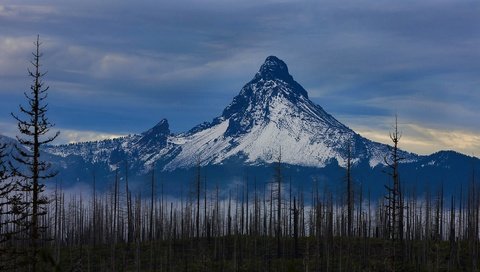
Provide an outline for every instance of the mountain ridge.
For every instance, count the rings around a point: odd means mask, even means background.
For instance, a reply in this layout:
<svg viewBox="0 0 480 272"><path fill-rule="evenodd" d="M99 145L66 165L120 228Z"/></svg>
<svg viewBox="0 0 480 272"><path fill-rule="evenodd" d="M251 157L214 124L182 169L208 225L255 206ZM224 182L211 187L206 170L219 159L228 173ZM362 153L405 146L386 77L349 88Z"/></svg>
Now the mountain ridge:
<svg viewBox="0 0 480 272"><path fill-rule="evenodd" d="M308 98L308 93L290 74L286 63L274 56L268 56L252 79L240 91L225 108L220 116L196 126L184 133L172 134L169 129L168 121L164 118L155 126L143 133L112 140L107 140L96 144L87 142L76 144L91 146L87 148L75 148L70 145L48 146L45 150L58 156L78 155L87 161L94 162L103 160L94 154L104 155L103 161L114 167L121 155L140 158L135 163L143 164L143 172L148 171L155 164L161 164L164 170L171 171L178 168L187 168L195 166L199 161L202 166L213 164L221 164L230 158L242 158L245 164L255 165L266 163L273 163L277 150L284 149L282 161L294 165L317 167L324 167L331 159L335 159L340 165L345 165L347 153L346 147L351 145L355 157L354 163L358 160L368 160L370 167L383 163L383 157L388 151L387 145L374 142L361 136L337 120ZM415 154L402 151L405 158L409 161L416 160Z"/></svg>
<svg viewBox="0 0 480 272"><path fill-rule="evenodd" d="M104 180L104 189L120 173L141 184L148 178L152 170L162 177L162 183L175 194L183 193L180 185L196 176L197 166L201 166L203 175L207 175L218 182L237 182L249 176L266 182L272 178L272 167L276 162L281 151L281 159L285 174L295 181L296 186L310 188L312 180L318 180L339 187L344 177L349 146L352 153L352 172L358 183L376 195L382 195L388 170L384 160L390 151L390 146L367 139L340 122L308 98L308 92L290 75L287 65L277 57L269 56L253 78L242 87L220 114L209 122L204 122L185 132L171 133L168 120L162 119L154 126L142 133L101 141L45 146L43 151L59 171L59 177L72 185L79 182L90 183L94 172L98 180ZM405 158L400 165L400 172L408 187L421 186L427 188L433 183L445 180L465 182L470 179L471 167L480 169L480 159L449 151L441 151L428 155L420 155L400 150L400 156ZM457 190L458 184L454 182L446 185L446 190Z"/></svg>
<svg viewBox="0 0 480 272"><path fill-rule="evenodd" d="M263 183L273 179L273 170L281 149L282 173L297 188L311 188L312 181L321 182L334 191L342 190L349 146L352 152L353 164L351 170L355 185L378 197L384 196L384 185L389 183L388 169L383 158L390 153L390 146L367 139L340 122L308 98L308 92L291 76L285 63L270 55L250 81L245 84L218 116L211 121L202 123L183 133L171 133L168 120L162 119L154 126L141 133L107 140L59 145L44 146L42 156L51 163L59 173L54 182L63 181L64 187L75 187L77 183L92 184L92 176L101 182L96 183L100 190L109 190L114 180L128 177L132 187L136 187L141 193L145 180L151 180L151 172L155 169L155 176L162 180L162 187L171 194L178 196L184 193L183 188L198 175L200 165L203 178L208 177L210 190L217 183L236 184L252 178ZM405 158L398 167L405 190L438 188L440 181L446 192L454 193L472 181L472 169L480 169L480 159L462 154L456 151L441 151L428 155L420 155L400 150L400 156ZM0 142L8 142L10 146L18 144L17 140L0 135Z"/></svg>

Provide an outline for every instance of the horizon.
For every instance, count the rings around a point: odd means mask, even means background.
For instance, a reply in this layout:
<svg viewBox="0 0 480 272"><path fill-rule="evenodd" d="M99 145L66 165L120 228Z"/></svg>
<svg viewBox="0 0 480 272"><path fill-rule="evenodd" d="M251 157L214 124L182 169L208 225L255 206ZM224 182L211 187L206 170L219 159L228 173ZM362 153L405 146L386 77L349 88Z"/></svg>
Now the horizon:
<svg viewBox="0 0 480 272"><path fill-rule="evenodd" d="M267 56L274 55L285 61L293 78L306 89L311 100L354 131L371 140L389 144L388 135L397 113L403 135L399 146L404 150L420 154L429 154L442 150L452 150L477 157L480 152L480 128L478 121L480 55L477 49L480 33L475 27L480 21L477 15L480 4L467 1L445 2L426 1L413 5L406 3L362 5L352 1L345 8L329 0L321 6L310 1L257 3L253 2L231 3L212 1L205 5L187 1L187 8L177 3L156 3L147 1L140 4L107 2L97 5L92 1L68 4L53 0L38 4L34 1L6 1L0 8L0 27L5 34L0 37L0 93L2 97L0 115L1 134L11 137L18 134L10 112L16 113L30 82L26 72L37 32L42 42L43 66L48 73L44 81L51 87L48 101L50 105L49 118L62 133L56 144L103 139L144 132L165 117L174 133L184 132L221 114L222 110L255 74ZM282 20L293 12L290 20Z"/></svg>

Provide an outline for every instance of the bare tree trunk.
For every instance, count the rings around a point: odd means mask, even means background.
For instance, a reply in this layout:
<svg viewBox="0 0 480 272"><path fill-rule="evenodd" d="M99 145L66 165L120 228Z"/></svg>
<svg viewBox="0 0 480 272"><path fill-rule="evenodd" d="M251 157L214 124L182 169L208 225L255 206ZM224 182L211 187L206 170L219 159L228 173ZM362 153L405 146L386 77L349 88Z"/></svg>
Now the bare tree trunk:
<svg viewBox="0 0 480 272"><path fill-rule="evenodd" d="M49 138L45 136L53 125L46 116L47 108L45 101L49 87L44 86L43 78L46 73L40 72L40 57L41 59L39 35L34 43L36 52L33 52L33 71L28 70L29 76L33 79L33 83L30 87L30 93L24 93L28 103L28 107L20 106L20 112L26 115L26 120L21 119L12 113L12 117L16 120L19 131L24 137L17 136L18 142L22 145L29 148L29 152L26 152L18 146L14 145L18 155L12 156L17 162L25 167L25 169L16 168L11 163L12 174L24 180L16 183L19 187L19 191L28 195L27 201L22 203L18 214L21 218L23 231L28 233L28 246L26 260L30 271L36 272L39 261L39 251L41 240L45 240L45 235L47 228L42 222L42 218L46 215L48 201L46 196L42 194L45 186L41 181L54 177L57 173L50 170L51 166L48 162L40 160L40 147L51 142L58 137L59 131Z"/></svg>
<svg viewBox="0 0 480 272"><path fill-rule="evenodd" d="M200 166L200 161L198 161L197 166L196 185L196 198L197 202L196 217L196 237L199 238L200 236L200 203L201 185Z"/></svg>
<svg viewBox="0 0 480 272"><path fill-rule="evenodd" d="M282 176L281 169L282 159L281 148L280 148L275 171L275 177L277 185L277 223L276 229L277 243L277 256L279 259L282 255L281 237L282 235L282 221L281 217L282 207L282 194L281 196Z"/></svg>
<svg viewBox="0 0 480 272"><path fill-rule="evenodd" d="M347 168L346 178L347 186L347 231L348 237L351 237L353 233L352 234L353 226L353 212L354 207L353 190L352 180L351 173L351 147L349 143L348 147Z"/></svg>

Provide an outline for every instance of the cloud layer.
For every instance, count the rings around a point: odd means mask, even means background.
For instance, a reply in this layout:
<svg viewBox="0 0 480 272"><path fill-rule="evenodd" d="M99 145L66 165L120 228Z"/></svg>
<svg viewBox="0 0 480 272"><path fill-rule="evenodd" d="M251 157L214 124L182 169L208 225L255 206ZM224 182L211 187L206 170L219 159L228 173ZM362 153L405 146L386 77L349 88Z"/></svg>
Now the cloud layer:
<svg viewBox="0 0 480 272"><path fill-rule="evenodd" d="M0 123L13 123L8 113L17 111L18 104L23 102L22 93L29 85L26 70L36 34L40 34L43 42L44 57L43 64L48 73L45 81L51 86L50 103L50 118L60 127L67 130L113 135L144 131L162 118L169 118L173 131L184 131L199 123L218 115L245 83L251 78L268 55L276 55L287 63L293 76L307 89L312 99L346 124L377 139L384 134L388 137L388 128L396 113L403 121L405 138L418 143L407 146L414 152L427 153L442 149L453 149L467 153L480 154L479 136L480 70L480 2L435 0L386 2L382 1L250 1L112 1L11 1L6 0L0 6L0 116ZM443 140L431 140L440 134Z"/></svg>

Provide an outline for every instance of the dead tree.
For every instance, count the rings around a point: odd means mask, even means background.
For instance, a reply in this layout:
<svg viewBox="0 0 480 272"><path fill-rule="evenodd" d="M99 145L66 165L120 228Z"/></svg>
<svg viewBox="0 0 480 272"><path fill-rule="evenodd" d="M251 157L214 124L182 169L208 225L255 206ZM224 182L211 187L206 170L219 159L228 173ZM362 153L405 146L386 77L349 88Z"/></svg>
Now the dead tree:
<svg viewBox="0 0 480 272"><path fill-rule="evenodd" d="M149 222L149 231L148 240L150 243L150 270L154 271L154 253L155 249L154 236L154 223L155 195L155 163L152 168L152 172L150 188L150 201ZM162 221L161 224L163 223Z"/></svg>
<svg viewBox="0 0 480 272"><path fill-rule="evenodd" d="M347 233L349 237L351 237L353 232L353 219L354 209L353 188L351 172L351 167L352 163L351 162L352 158L351 151L351 146L349 143L348 148L348 152L346 170L346 188L347 220Z"/></svg>
<svg viewBox="0 0 480 272"><path fill-rule="evenodd" d="M282 231L282 220L281 216L282 212L282 197L281 193L282 179L283 179L282 174L282 159L281 148L280 148L279 152L275 166L275 181L277 188L277 218L276 227L277 249L277 257L281 257L282 253L281 241Z"/></svg>
<svg viewBox="0 0 480 272"><path fill-rule="evenodd" d="M196 192L196 216L195 221L196 233L196 237L199 238L200 236L200 206L201 186L201 182L200 163L200 157L198 157L197 165L197 169L195 182Z"/></svg>
<svg viewBox="0 0 480 272"><path fill-rule="evenodd" d="M11 180L11 176L7 168L6 155L7 144L3 142L0 146L0 270L8 270L13 264L11 258L11 253L12 237L15 233L14 224L14 218L15 214L14 207L19 200L19 196L15 191L15 183Z"/></svg>
<svg viewBox="0 0 480 272"><path fill-rule="evenodd" d="M298 245L299 233L298 229L299 219L299 212L297 208L297 203L296 198L294 195L293 202L293 227L294 247L294 258L297 258L299 254L298 253Z"/></svg>
<svg viewBox="0 0 480 272"><path fill-rule="evenodd" d="M125 188L126 200L127 220L127 244L130 245L133 240L133 232L134 228L133 215L132 202L131 197L131 193L129 189L128 180L128 167L129 169L128 162L128 158L125 162Z"/></svg>
<svg viewBox="0 0 480 272"><path fill-rule="evenodd" d="M396 116L395 119L394 131L390 133L390 138L393 143L393 147L390 147L390 153L384 157L384 161L390 170L386 173L392 177L392 184L385 185L387 192L386 198L387 226L388 236L392 242L392 252L390 252L394 268L396 264L397 254L403 250L397 250L397 242L403 243L403 201L398 168L399 168L399 164L404 158L400 157L398 146L401 136L401 134L398 129L398 121Z"/></svg>
<svg viewBox="0 0 480 272"><path fill-rule="evenodd" d="M51 163L41 160L41 147L55 140L59 134L59 131L51 136L47 136L53 125L46 116L48 103L46 103L47 93L49 87L44 85L43 78L46 73L41 71L41 67L40 60L43 54L40 53L40 41L38 35L34 43L35 49L31 63L33 67L33 71L29 69L28 72L33 81L29 93L24 93L27 100L27 107L20 105L19 107L21 114L25 115L25 119L12 113L13 118L17 121L17 125L19 132L22 136L16 137L20 144L29 150L26 150L19 146L15 147L17 154L13 155L13 159L24 167L14 167L12 163L13 174L20 179L17 184L26 197L23 200L21 211L23 218L22 226L28 235L29 245L29 255L27 260L30 271L37 271L37 265L39 261L39 249L42 236L45 232L46 226L41 224L42 219L46 214L47 197L43 193L45 188L44 181L55 176L56 172L51 170Z"/></svg>
<svg viewBox="0 0 480 272"><path fill-rule="evenodd" d="M450 252L448 266L451 269L454 265L455 261L456 249L455 241L456 243L455 224L455 206L454 197L452 194L451 198L450 219L450 223L449 242L449 246Z"/></svg>

